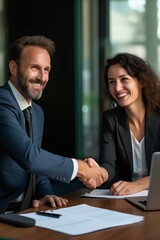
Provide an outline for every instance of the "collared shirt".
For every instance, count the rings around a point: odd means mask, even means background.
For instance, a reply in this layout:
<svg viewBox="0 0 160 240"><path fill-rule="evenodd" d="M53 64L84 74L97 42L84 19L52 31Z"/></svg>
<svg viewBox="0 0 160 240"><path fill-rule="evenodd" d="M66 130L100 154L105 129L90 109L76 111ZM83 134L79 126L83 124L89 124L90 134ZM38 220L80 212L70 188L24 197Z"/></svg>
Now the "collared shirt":
<svg viewBox="0 0 160 240"><path fill-rule="evenodd" d="M9 79L8 83L18 103L21 110L22 111L28 107L29 106L31 106L31 102L29 105L28 102L26 100L14 86ZM73 174L72 172L71 180L72 180L76 177L78 170L78 164L77 160L72 158L73 166Z"/></svg>
<svg viewBox="0 0 160 240"><path fill-rule="evenodd" d="M132 181L134 181L144 177L148 175L148 171L146 163L145 146L145 137L139 142L136 138L132 132L131 133L132 150L133 160L133 168Z"/></svg>
<svg viewBox="0 0 160 240"><path fill-rule="evenodd" d="M11 82L12 81L8 81L8 83L13 93L13 94L15 97L18 103L21 110L22 111L28 107L31 106L31 102L29 105L28 102L26 100L14 86Z"/></svg>

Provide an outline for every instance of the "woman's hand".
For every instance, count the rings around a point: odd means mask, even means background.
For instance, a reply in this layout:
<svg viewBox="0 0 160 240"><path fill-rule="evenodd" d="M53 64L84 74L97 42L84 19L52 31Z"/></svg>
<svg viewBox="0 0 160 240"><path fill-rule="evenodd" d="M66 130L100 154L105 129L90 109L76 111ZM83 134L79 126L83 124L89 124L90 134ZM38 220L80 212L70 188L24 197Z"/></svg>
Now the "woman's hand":
<svg viewBox="0 0 160 240"><path fill-rule="evenodd" d="M110 193L110 194L120 196L127 195L142 191L148 189L149 185L149 178L151 177L145 177L136 181L131 182L123 181L119 181L115 183L111 186Z"/></svg>

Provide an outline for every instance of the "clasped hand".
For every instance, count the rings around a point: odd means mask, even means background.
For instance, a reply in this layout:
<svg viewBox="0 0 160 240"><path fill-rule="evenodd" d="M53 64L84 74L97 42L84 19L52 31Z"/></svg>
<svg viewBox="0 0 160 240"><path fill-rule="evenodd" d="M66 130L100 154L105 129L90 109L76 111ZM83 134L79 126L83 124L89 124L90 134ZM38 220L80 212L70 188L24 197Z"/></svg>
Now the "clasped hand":
<svg viewBox="0 0 160 240"><path fill-rule="evenodd" d="M85 186L89 188L94 189L98 187L108 180L108 174L106 170L98 165L98 163L92 158L87 158L83 160L87 163L87 164L89 168L87 172L83 177L79 177L79 179Z"/></svg>

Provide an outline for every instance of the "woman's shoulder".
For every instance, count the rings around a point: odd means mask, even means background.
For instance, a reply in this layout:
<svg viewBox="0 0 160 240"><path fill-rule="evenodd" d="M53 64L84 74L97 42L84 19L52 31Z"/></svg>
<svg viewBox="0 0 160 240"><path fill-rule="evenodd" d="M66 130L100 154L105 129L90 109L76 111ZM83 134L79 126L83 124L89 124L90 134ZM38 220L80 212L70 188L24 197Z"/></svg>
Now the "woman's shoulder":
<svg viewBox="0 0 160 240"><path fill-rule="evenodd" d="M125 109L121 107L118 106L111 109L108 109L103 112L103 117L112 118L120 117L126 115Z"/></svg>

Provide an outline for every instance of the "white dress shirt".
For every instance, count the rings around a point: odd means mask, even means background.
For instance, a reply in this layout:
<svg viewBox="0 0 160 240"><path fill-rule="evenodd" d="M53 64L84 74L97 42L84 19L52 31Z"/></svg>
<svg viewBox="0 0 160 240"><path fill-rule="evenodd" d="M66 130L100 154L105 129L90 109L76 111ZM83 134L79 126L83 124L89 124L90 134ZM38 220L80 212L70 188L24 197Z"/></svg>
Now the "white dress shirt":
<svg viewBox="0 0 160 240"><path fill-rule="evenodd" d="M144 177L148 175L148 171L146 163L145 148L145 137L139 142L136 138L132 132L131 133L132 150L133 160L133 168L132 181L134 181Z"/></svg>

